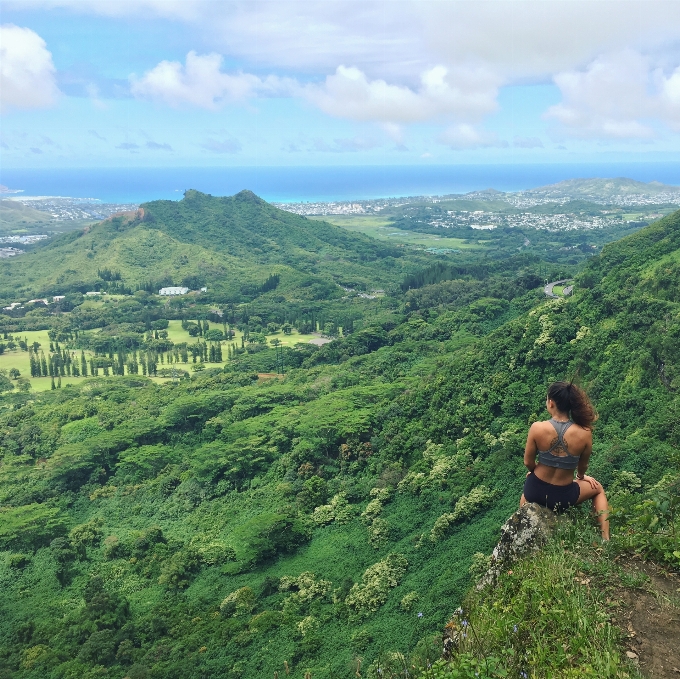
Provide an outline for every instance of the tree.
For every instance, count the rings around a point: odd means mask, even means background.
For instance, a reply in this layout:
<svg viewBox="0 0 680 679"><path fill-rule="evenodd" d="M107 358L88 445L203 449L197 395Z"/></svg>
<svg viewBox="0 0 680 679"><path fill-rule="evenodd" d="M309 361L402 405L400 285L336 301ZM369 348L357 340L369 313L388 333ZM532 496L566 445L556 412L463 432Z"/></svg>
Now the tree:
<svg viewBox="0 0 680 679"><path fill-rule="evenodd" d="M30 370L31 377L39 377L40 373L39 362L36 366L36 360L32 352L29 354Z"/></svg>
<svg viewBox="0 0 680 679"><path fill-rule="evenodd" d="M18 379L21 375L20 376L20 371L16 368L11 368L9 371L9 375L10 379Z"/></svg>

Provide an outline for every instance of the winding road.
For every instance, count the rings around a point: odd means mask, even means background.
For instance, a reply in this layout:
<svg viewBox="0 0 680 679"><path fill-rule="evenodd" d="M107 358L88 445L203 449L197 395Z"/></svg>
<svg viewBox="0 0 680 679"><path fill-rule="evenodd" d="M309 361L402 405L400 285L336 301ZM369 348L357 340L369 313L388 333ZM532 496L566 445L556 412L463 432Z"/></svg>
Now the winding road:
<svg viewBox="0 0 680 679"><path fill-rule="evenodd" d="M546 296L553 298L559 298L560 295L554 294L553 290L554 286L558 285L562 285L572 281L572 279L563 279L561 280L554 281L545 285L544 290ZM573 284L564 287L563 296L568 296L572 294L573 290Z"/></svg>

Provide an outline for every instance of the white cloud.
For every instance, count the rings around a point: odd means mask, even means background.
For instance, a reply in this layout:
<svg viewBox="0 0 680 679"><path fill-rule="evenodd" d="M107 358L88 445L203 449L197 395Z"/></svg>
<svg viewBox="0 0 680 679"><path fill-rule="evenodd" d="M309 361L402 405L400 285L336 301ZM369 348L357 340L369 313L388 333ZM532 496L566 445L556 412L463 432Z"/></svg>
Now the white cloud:
<svg viewBox="0 0 680 679"><path fill-rule="evenodd" d="M657 135L659 123L680 132L680 66L667 75L662 68L655 67L651 58L632 50L599 56L583 69L569 71L557 74L554 79L562 94L562 101L548 110L545 115L559 124L558 133L580 137L624 139L648 139Z"/></svg>
<svg viewBox="0 0 680 679"><path fill-rule="evenodd" d="M172 106L180 106L185 104L208 109L215 109L226 102L241 101L256 95L276 95L284 92L289 85L289 81L272 76L263 79L251 74L243 73L230 74L221 71L222 56L218 54L199 55L191 50L187 55L185 65L175 61L163 61L139 78L131 75L131 92L136 97L161 101Z"/></svg>
<svg viewBox="0 0 680 679"><path fill-rule="evenodd" d="M448 128L440 135L439 140L442 144L446 145L455 150L460 150L495 147L507 147L508 143L500 138L494 133L481 130L469 124L458 124Z"/></svg>
<svg viewBox="0 0 680 679"><path fill-rule="evenodd" d="M7 24L0 26L0 110L5 111L11 109L24 109L48 107L55 103L60 93L55 82L55 70L51 54L47 49L45 41L35 32L27 28Z"/></svg>
<svg viewBox="0 0 680 679"><path fill-rule="evenodd" d="M353 67L339 66L334 75L327 76L323 85L308 85L302 90L305 96L327 114L357 121L371 121L383 123L388 134L396 139L400 136L398 125L419 122L439 118L476 120L495 110L498 83L491 74L480 69L470 70L458 69L452 72L440 65L422 72L420 87L416 90L400 85L390 84L381 79L371 80L360 69Z"/></svg>
<svg viewBox="0 0 680 679"><path fill-rule="evenodd" d="M654 129L640 120L653 114L657 105L648 88L650 75L650 60L631 50L598 57L584 69L558 73L554 79L562 94L562 102L550 108L546 114L547 118L556 120L568 135L585 137L604 137L624 139L639 138L648 138L654 135Z"/></svg>
<svg viewBox="0 0 680 679"><path fill-rule="evenodd" d="M188 105L214 109L227 102L258 96L303 96L330 115L357 121L376 121L397 144L403 143L405 125L436 119L455 126L444 135L460 140L475 136L456 130L455 125L475 126L496 108L497 89L505 85L554 81L562 93L562 102L549 110L549 118L564 136L625 139L651 137L661 124L680 131L680 60L676 49L680 41L680 3L663 0L592 1L554 0L446 0L315 0L269 0L221 2L214 0L3 0L3 7L48 9L58 7L74 12L154 20L153 16L185 23L198 51L189 54L185 64L165 60L131 83L135 96L157 100L175 106ZM220 54L241 65L243 72L222 72ZM267 68L278 75L262 78L255 74ZM294 73L298 81L280 77Z"/></svg>

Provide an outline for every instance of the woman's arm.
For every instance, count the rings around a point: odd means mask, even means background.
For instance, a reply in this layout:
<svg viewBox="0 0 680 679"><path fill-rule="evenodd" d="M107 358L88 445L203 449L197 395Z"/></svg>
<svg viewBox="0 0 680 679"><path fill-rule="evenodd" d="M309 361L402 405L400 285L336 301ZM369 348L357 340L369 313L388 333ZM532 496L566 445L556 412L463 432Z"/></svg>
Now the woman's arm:
<svg viewBox="0 0 680 679"><path fill-rule="evenodd" d="M536 460L537 447L534 436L537 423L531 425L528 435L524 455L524 464L530 472L533 472L537 465Z"/></svg>
<svg viewBox="0 0 680 679"><path fill-rule="evenodd" d="M582 479L584 478L589 464L589 460L592 452L592 438L591 436L583 452L581 453L577 469L577 478Z"/></svg>

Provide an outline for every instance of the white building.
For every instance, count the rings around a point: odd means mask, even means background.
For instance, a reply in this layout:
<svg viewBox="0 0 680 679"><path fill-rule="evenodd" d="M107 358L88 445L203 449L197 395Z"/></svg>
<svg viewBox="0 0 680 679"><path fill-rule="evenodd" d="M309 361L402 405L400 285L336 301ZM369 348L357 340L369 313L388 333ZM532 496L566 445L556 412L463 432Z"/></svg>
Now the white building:
<svg viewBox="0 0 680 679"><path fill-rule="evenodd" d="M167 287L160 289L158 294L166 296L183 295L188 293L189 288L185 287Z"/></svg>
<svg viewBox="0 0 680 679"><path fill-rule="evenodd" d="M66 298L65 297L64 295L56 295L52 297L53 301L54 302L58 302Z"/></svg>

